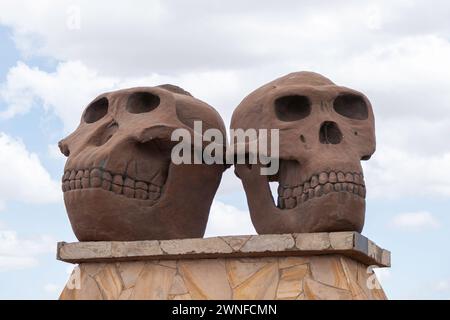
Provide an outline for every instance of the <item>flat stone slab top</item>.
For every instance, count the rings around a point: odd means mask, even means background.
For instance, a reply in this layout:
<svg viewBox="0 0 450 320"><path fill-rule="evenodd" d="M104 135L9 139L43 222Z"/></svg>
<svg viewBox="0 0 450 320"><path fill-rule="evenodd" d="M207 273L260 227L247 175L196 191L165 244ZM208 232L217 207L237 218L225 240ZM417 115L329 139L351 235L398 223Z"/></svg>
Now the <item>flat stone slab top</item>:
<svg viewBox="0 0 450 320"><path fill-rule="evenodd" d="M63 261L71 263L132 261L147 260L166 260L224 258L257 257L308 256L314 255L339 254L351 258L366 265L375 265L381 267L391 267L390 252L377 246L374 242L356 232L332 232L327 233L274 234L264 235L225 236L206 238L141 241L114 241L80 242L71 243L59 242L57 249L57 259Z"/></svg>

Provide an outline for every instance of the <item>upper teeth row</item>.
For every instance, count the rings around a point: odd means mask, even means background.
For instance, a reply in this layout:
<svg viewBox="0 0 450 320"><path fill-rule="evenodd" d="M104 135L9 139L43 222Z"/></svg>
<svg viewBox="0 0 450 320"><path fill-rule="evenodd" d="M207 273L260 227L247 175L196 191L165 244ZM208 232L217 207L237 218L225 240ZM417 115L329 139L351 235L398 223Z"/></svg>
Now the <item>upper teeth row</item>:
<svg viewBox="0 0 450 320"><path fill-rule="evenodd" d="M161 194L161 186L147 182L134 180L126 176L111 173L105 170L98 168L92 169L66 171L63 177L63 182L62 186L63 192L79 189L94 188L102 188L108 191L114 192L117 194L122 194L128 197L146 200L155 200L159 198Z"/></svg>

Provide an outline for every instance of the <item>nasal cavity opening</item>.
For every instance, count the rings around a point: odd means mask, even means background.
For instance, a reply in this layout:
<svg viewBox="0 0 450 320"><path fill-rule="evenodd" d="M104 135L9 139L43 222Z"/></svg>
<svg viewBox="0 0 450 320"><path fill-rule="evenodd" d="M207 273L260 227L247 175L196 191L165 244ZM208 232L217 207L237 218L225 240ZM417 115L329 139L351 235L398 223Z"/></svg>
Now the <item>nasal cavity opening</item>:
<svg viewBox="0 0 450 320"><path fill-rule="evenodd" d="M325 144L339 144L342 140L342 134L338 126L335 122L329 121L327 121L322 123L321 128L320 126L319 137L320 143Z"/></svg>

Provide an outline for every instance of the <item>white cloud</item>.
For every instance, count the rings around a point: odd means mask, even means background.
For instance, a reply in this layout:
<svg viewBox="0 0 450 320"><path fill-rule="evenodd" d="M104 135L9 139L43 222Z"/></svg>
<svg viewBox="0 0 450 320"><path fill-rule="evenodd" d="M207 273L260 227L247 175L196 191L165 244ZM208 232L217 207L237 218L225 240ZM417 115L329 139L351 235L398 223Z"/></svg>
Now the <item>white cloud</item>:
<svg viewBox="0 0 450 320"><path fill-rule="evenodd" d="M49 203L59 201L61 197L59 184L51 178L49 174L42 165L37 155L28 151L22 142L9 136L4 133L0 132L0 203L4 204L9 200L14 200L32 203Z"/></svg>
<svg viewBox="0 0 450 320"><path fill-rule="evenodd" d="M61 292L64 287L64 283L63 285L60 285L52 283L48 283L46 284L45 284L43 289L44 289L45 292L53 295L58 294Z"/></svg>
<svg viewBox="0 0 450 320"><path fill-rule="evenodd" d="M98 94L108 89L114 85L114 79L102 77L98 77L95 71L87 69L82 63L76 61L59 64L55 72L48 73L37 68L31 68L22 62L18 62L16 66L10 69L8 73L6 82L1 89L0 96L8 106L7 109L0 112L0 118L7 119L11 118L18 114L22 114L28 112L35 104L40 105L47 111L54 112L62 121L65 127L74 128L79 120L80 115L85 105Z"/></svg>
<svg viewBox="0 0 450 320"><path fill-rule="evenodd" d="M12 28L16 44L24 54L49 56L61 61L80 60L91 68L95 67L103 73L142 76L149 72L164 73L192 70L240 69L295 61L296 65L313 63L319 59L339 64L343 59L363 51L374 44L382 44L406 33L417 35L433 32L448 33L447 14L449 8L445 2L434 4L432 10L426 3L418 1L380 1L374 2L348 1L344 4L318 0L314 4L301 1L285 1L283 7L276 3L262 3L258 1L232 1L225 3L217 1L135 1L132 7L119 2L76 0L35 2L30 0L9 2L2 2L0 9L0 22ZM73 12L72 7L80 8L80 29L67 28ZM424 24L423 16L431 16L423 28L416 28L418 19Z"/></svg>
<svg viewBox="0 0 450 320"><path fill-rule="evenodd" d="M440 281L435 285L435 290L441 292L450 291L450 280L445 279Z"/></svg>
<svg viewBox="0 0 450 320"><path fill-rule="evenodd" d="M234 171L234 167L231 167L223 173L222 179L219 188L218 187L217 195L224 195L229 194L235 192L244 192L244 190L240 179L235 175Z"/></svg>
<svg viewBox="0 0 450 320"><path fill-rule="evenodd" d="M384 43L377 43L364 51L345 60L337 66L327 66L336 81L361 90L368 95L375 109L376 115L384 119L399 118L425 118L431 121L439 120L443 118L450 118L450 112L447 106L450 99L450 94L447 89L450 85L450 62L448 58L450 54L450 42L444 37L432 34L430 35L416 35L390 39Z"/></svg>
<svg viewBox="0 0 450 320"><path fill-rule="evenodd" d="M61 152L57 144L51 144L47 146L48 151L48 155L51 159L58 160L65 162L66 158Z"/></svg>
<svg viewBox="0 0 450 320"><path fill-rule="evenodd" d="M450 196L450 185L448 182L450 178L450 152L441 155L423 154L416 154L395 148L393 147L381 147L374 157L369 162L364 164L365 179L369 198L398 198L404 196L434 197L437 198Z"/></svg>
<svg viewBox="0 0 450 320"><path fill-rule="evenodd" d="M56 72L46 72L37 68L32 68L21 62L9 70L6 81L1 88L0 97L7 105L6 110L0 110L0 119L8 119L27 112L34 106L41 106L47 112L53 113L63 122L66 133L72 130L78 125L82 111L89 102L101 93L127 87L140 86L152 86L167 83L172 83L182 86L198 98L204 100L218 109L225 118L231 118L232 109L229 105L237 105L240 98L238 83L238 78L231 71L222 71L179 74L178 76L167 76L149 73L147 77L127 78L101 76L94 70L88 68L82 63L78 61L70 61L57 64Z"/></svg>
<svg viewBox="0 0 450 320"><path fill-rule="evenodd" d="M403 213L395 216L391 219L390 224L391 227L396 229L412 231L417 231L429 229L435 229L440 227L440 223L430 212L424 211L419 212Z"/></svg>
<svg viewBox="0 0 450 320"><path fill-rule="evenodd" d="M33 257L9 256L0 255L0 272L15 270L25 269L35 267L38 265L38 261L34 258ZM2 236L1 234L0 232L0 236Z"/></svg>
<svg viewBox="0 0 450 320"><path fill-rule="evenodd" d="M226 204L216 200L212 205L207 227L205 234L206 237L216 236L239 235L256 234L256 233L251 222L250 216L248 211L242 211L231 205Z"/></svg>
<svg viewBox="0 0 450 320"><path fill-rule="evenodd" d="M39 263L38 256L47 253L54 252L56 242L51 236L43 235L35 238L21 239L14 230L0 230L0 272L21 269L31 268L37 266Z"/></svg>

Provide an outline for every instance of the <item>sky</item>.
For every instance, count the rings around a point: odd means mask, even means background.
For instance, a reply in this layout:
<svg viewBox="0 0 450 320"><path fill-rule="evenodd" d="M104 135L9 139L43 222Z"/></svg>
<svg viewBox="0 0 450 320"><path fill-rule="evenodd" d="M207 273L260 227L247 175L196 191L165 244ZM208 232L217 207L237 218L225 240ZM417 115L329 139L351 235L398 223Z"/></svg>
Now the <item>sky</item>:
<svg viewBox="0 0 450 320"><path fill-rule="evenodd" d="M392 267L377 270L382 285L390 299L450 299L450 142L450 3L446 1L380 1L216 1L75 1L17 1L0 1L0 299L56 299L69 276L72 266L55 260L56 242L61 241L76 241L65 212L60 185L65 159L58 151L57 142L76 128L84 107L100 93L133 86L151 86L166 83L179 85L218 110L228 127L233 110L246 95L263 84L288 73L303 70L319 72L337 83L366 93L372 104L376 121L377 151L370 160L363 163L367 192L366 221L363 234L392 252ZM230 168L225 173L211 209L206 236L256 233L250 221L245 195L240 182Z"/></svg>

